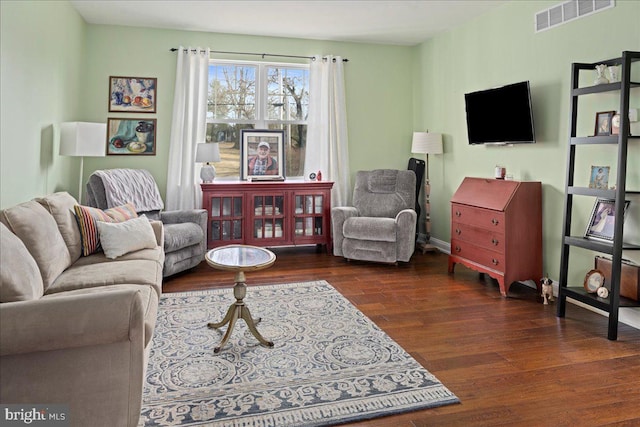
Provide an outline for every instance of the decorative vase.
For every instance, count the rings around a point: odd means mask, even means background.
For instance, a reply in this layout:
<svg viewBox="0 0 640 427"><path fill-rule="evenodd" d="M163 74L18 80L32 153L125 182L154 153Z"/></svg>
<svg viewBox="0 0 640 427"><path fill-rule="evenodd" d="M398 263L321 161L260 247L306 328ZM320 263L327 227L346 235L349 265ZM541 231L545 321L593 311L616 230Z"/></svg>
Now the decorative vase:
<svg viewBox="0 0 640 427"><path fill-rule="evenodd" d="M618 82L618 70L617 66L613 66L608 68L609 74L609 80L611 83Z"/></svg>
<svg viewBox="0 0 640 427"><path fill-rule="evenodd" d="M604 84L610 83L609 82L609 81L605 76L605 71L607 70L607 66L603 64L600 64L595 67L597 74L597 76L594 82L595 85Z"/></svg>

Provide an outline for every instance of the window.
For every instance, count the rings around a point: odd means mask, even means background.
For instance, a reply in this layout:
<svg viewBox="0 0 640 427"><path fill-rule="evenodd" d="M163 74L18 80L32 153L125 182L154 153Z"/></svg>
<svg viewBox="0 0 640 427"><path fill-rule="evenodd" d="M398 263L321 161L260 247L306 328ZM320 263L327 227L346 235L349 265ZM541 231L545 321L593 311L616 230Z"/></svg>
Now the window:
<svg viewBox="0 0 640 427"><path fill-rule="evenodd" d="M309 95L309 65L225 61L211 61L209 67L209 84L207 118L207 140L220 143L221 162L215 164L218 177L240 177L240 129L270 129L285 130L285 173L287 177L303 176L306 141Z"/></svg>

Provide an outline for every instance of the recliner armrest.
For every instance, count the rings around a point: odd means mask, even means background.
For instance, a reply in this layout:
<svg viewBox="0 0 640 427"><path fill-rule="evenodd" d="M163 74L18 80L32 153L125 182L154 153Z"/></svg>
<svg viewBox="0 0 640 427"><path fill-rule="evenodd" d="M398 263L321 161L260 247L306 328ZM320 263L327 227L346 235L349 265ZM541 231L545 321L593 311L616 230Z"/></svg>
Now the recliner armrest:
<svg viewBox="0 0 640 427"><path fill-rule="evenodd" d="M349 218L359 216L358 210L354 207L333 207L331 211L333 242L333 254L336 256L343 256L342 243L344 238L343 229L344 222Z"/></svg>
<svg viewBox="0 0 640 427"><path fill-rule="evenodd" d="M139 291L128 289L120 289L96 293L76 295L46 297L36 300L0 304L0 356L83 347L126 341L139 341L143 347L144 333L144 312L142 298Z"/></svg>
<svg viewBox="0 0 640 427"><path fill-rule="evenodd" d="M417 219L417 214L414 209L403 209L396 215L397 233L397 242L409 242L408 245L399 245L398 247L397 260L408 262L415 249L415 238Z"/></svg>
<svg viewBox="0 0 640 427"><path fill-rule="evenodd" d="M203 225L206 229L207 211L203 209L194 209L192 210L185 210L163 211L159 214L162 222L168 224L182 223L187 222L191 222Z"/></svg>

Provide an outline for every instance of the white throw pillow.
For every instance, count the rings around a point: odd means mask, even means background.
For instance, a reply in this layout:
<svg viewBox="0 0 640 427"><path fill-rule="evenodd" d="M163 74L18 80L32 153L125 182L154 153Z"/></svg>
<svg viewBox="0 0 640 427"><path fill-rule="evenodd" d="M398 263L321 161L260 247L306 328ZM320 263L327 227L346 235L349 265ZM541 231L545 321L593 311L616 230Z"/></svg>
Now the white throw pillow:
<svg viewBox="0 0 640 427"><path fill-rule="evenodd" d="M149 220L145 217L139 217L119 223L111 223L100 221L96 222L102 247L106 257L112 259L130 252L148 248L155 248L157 244L154 232Z"/></svg>

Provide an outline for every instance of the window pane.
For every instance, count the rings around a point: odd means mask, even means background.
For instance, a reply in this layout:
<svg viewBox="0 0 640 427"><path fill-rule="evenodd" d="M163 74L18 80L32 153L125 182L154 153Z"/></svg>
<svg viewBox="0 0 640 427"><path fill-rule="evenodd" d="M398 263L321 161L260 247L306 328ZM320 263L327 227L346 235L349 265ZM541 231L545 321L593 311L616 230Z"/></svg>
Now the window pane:
<svg viewBox="0 0 640 427"><path fill-rule="evenodd" d="M304 166L306 142L307 125L277 124L269 124L269 129L285 130L285 139L284 143L285 147L284 153L286 166L285 173L287 177L295 177L302 176L304 172Z"/></svg>
<svg viewBox="0 0 640 427"><path fill-rule="evenodd" d="M209 73L208 110L207 118L211 119L254 119L256 108L256 67L248 65L218 64L209 64Z"/></svg>
<svg viewBox="0 0 640 427"><path fill-rule="evenodd" d="M254 129L254 125L250 124L207 123L207 141L211 141L219 143L221 161L214 164L216 171L216 176L223 177L240 177L240 129Z"/></svg>
<svg viewBox="0 0 640 427"><path fill-rule="evenodd" d="M306 120L308 115L309 91L309 69L270 67L267 70L268 89L267 87L267 113L266 118L269 120Z"/></svg>

